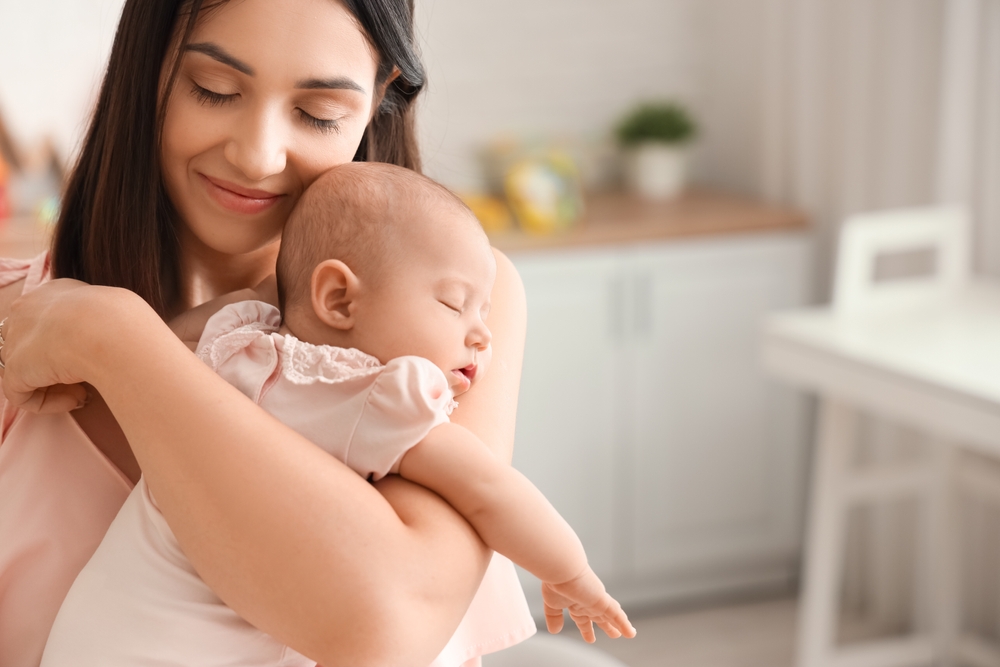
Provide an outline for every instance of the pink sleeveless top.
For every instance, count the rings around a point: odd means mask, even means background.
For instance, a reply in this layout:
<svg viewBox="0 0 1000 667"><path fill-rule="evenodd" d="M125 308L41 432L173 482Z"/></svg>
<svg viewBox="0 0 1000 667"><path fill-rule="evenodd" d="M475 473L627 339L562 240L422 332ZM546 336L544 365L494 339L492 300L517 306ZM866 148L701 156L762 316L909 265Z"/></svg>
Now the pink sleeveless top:
<svg viewBox="0 0 1000 667"><path fill-rule="evenodd" d="M11 407L0 394L0 587L0 664L4 667L36 667L60 604L80 570L95 551L133 486L128 479L99 451L69 414L37 415ZM30 291L50 278L47 252L31 260L0 259L0 288L26 278L24 292Z"/></svg>

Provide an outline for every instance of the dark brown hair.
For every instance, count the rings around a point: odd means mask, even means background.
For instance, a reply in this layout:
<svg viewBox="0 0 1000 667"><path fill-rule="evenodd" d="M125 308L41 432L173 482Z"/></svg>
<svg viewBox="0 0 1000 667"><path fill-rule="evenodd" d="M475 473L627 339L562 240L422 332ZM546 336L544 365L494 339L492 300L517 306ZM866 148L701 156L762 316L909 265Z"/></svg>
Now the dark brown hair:
<svg viewBox="0 0 1000 667"><path fill-rule="evenodd" d="M212 0L127 0L117 29L108 66L80 156L68 182L52 245L52 275L129 289L140 295L163 316L179 294L179 245L175 227L175 213L163 184L160 161L160 142L165 105L177 71L177 62L169 74L164 94L160 95L161 70L178 32L182 51L201 12L224 3ZM416 170L421 169L414 131L414 100L424 85L424 72L413 41L413 0L339 0L355 17L379 56L378 84L398 70L360 143L354 160L387 162Z"/></svg>

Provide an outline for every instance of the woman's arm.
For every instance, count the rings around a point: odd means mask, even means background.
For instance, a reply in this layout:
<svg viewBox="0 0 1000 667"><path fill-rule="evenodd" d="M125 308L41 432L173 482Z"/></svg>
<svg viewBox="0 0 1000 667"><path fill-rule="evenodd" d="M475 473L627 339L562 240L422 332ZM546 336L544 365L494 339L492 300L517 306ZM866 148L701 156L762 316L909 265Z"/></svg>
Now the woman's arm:
<svg viewBox="0 0 1000 667"><path fill-rule="evenodd" d="M444 500L419 486L397 478L385 478L375 487L253 404L190 353L145 303L127 291L57 280L13 304L3 390L15 404L30 400L33 389L55 383L90 382L101 392L127 436L160 507L196 570L226 603L252 623L325 665L417 665L429 663L450 637L471 601L490 557L474 530ZM494 334L494 369L463 400L464 424L502 454L510 455L524 327L524 299L521 285L509 262L501 261L489 322Z"/></svg>

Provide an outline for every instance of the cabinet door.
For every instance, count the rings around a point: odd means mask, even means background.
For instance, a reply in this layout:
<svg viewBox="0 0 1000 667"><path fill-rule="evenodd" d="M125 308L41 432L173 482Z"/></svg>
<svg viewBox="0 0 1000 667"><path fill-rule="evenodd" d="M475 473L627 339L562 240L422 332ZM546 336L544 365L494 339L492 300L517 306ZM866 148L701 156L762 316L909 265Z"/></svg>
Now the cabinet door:
<svg viewBox="0 0 1000 667"><path fill-rule="evenodd" d="M626 422L633 445L630 455L631 562L638 577L733 570L777 562L794 565L799 543L805 437L801 399L767 379L758 362L758 328L766 312L804 303L808 249L802 237L743 238L710 242L678 243L637 251L632 257L631 359Z"/></svg>
<svg viewBox="0 0 1000 667"><path fill-rule="evenodd" d="M607 254L574 252L517 256L513 258L525 285L528 311L527 337L517 419L514 465L533 481L579 534L594 569L603 576L612 575L615 569L616 493L614 478L620 435L616 421L620 330L621 283L617 276L615 260Z"/></svg>

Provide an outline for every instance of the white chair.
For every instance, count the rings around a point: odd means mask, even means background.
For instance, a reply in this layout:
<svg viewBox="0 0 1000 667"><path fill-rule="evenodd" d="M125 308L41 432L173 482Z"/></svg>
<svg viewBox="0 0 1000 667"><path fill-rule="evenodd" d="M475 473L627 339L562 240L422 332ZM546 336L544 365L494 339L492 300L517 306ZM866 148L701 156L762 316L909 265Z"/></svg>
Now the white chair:
<svg viewBox="0 0 1000 667"><path fill-rule="evenodd" d="M858 410L833 396L823 396L819 419L799 627L798 667L900 667L912 665L951 664L957 650L969 645L959 641L958 541L949 500L956 475L954 447L936 440L925 460L856 470L851 464L857 441ZM935 300L953 298L965 287L969 277L969 220L961 210L939 208L890 211L854 216L845 223L841 231L832 307L836 321L849 325L853 314L885 313L926 305ZM917 497L921 502L919 578L926 587L922 599L926 622L911 636L866 642L858 646L838 647L836 641L848 511L853 505L878 503L902 497ZM935 254L934 270L928 275L884 282L876 279L875 265L881 255L927 249ZM970 664L993 664L979 661L959 650Z"/></svg>
<svg viewBox="0 0 1000 667"><path fill-rule="evenodd" d="M483 667L627 667L624 663L590 645L564 637L540 633L519 644L499 652L482 656Z"/></svg>
<svg viewBox="0 0 1000 667"><path fill-rule="evenodd" d="M959 208L921 208L895 210L857 215L848 219L841 228L833 292L834 311L846 313L867 310L904 307L936 298L946 298L966 286L970 272L969 240L970 227L967 215ZM896 280L877 281L875 267L880 256L923 250L934 252L934 268L927 274Z"/></svg>

